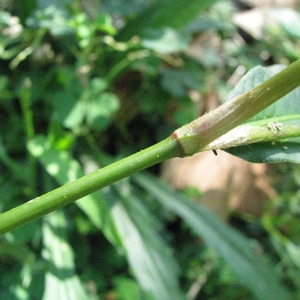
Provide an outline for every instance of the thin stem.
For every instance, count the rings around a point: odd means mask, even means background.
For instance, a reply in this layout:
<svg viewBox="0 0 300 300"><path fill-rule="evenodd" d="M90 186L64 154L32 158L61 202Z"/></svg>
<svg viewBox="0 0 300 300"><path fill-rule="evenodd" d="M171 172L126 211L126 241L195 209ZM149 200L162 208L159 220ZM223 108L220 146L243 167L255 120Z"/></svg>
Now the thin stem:
<svg viewBox="0 0 300 300"><path fill-rule="evenodd" d="M29 201L0 215L0 235L32 221L48 213L71 203L87 195L141 170L170 158L178 156L179 152L177 141L171 136L164 140L148 148L94 172L45 194Z"/></svg>

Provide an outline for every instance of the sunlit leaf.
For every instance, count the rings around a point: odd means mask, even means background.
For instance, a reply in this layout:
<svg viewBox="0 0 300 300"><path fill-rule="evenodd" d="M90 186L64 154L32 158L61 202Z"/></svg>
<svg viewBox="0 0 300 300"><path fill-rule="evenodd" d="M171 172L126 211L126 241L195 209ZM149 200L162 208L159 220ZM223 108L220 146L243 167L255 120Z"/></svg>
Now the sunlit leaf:
<svg viewBox="0 0 300 300"><path fill-rule="evenodd" d="M67 151L59 151L53 147L45 137L41 136L38 136L30 142L28 148L30 152L42 165L48 173L52 176L55 181L61 185L79 178L83 176L84 173L78 161L72 158ZM91 222L99 229L102 229L109 241L115 245L120 244L116 239L115 229L109 213L110 205L109 198L107 201L101 192L95 192L84 197L76 202L79 207L88 217Z"/></svg>
<svg viewBox="0 0 300 300"><path fill-rule="evenodd" d="M112 18L110 15L100 14L99 14L93 25L94 25L96 30L98 30L102 32L105 32L110 34L114 34L116 33L116 29L114 28Z"/></svg>
<svg viewBox="0 0 300 300"><path fill-rule="evenodd" d="M119 298L123 300L141 299L142 297L139 287L136 282L130 279L122 277L116 277L114 280L114 284L116 289L116 293Z"/></svg>
<svg viewBox="0 0 300 300"><path fill-rule="evenodd" d="M88 295L84 289L78 277L75 272L74 257L73 252L67 240L65 228L66 226L66 222L63 211L59 210L46 216L43 221L43 232L44 244L43 255L47 263L47 266L45 278L45 289L43 297L43 300L53 299L72 300L82 300L95 299Z"/></svg>
<svg viewBox="0 0 300 300"><path fill-rule="evenodd" d="M90 127L94 129L101 130L105 129L109 124L111 118L113 114L118 110L119 106L119 102L117 98L114 94L110 93L103 93L96 98L91 98L87 105L86 115L87 123Z"/></svg>
<svg viewBox="0 0 300 300"><path fill-rule="evenodd" d="M80 98L70 110L67 116L64 121L64 125L68 128L74 129L81 125L84 121L91 128L98 130L103 130L108 126L112 116L119 108L119 103L118 99L116 95L112 93L106 92L105 89L107 87L107 83L99 78L96 78L91 81L89 88L85 89ZM65 114L68 111L64 108ZM70 103L74 101L69 101Z"/></svg>
<svg viewBox="0 0 300 300"><path fill-rule="evenodd" d="M26 25L34 29L43 28L49 30L53 36L59 36L68 34L72 33L72 29L69 24L69 20L70 16L68 15L67 11L64 7L60 5L54 4L49 5L48 2L48 6L42 10L38 10L26 20Z"/></svg>

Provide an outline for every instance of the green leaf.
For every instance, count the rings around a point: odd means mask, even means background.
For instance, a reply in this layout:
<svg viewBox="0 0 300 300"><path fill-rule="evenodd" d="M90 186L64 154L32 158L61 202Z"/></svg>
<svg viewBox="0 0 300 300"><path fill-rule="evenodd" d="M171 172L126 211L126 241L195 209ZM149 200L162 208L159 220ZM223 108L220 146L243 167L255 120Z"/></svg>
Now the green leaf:
<svg viewBox="0 0 300 300"><path fill-rule="evenodd" d="M140 291L139 287L136 282L131 279L124 277L117 277L115 278L114 279L115 291L117 295L118 299L126 300L130 300L134 299L139 300L137 299L142 299L141 291Z"/></svg>
<svg viewBox="0 0 300 300"><path fill-rule="evenodd" d="M47 266L45 282L45 289L43 297L43 300L53 299L72 300L84 300L93 299L92 297L88 296L75 272L74 257L73 252L66 238L66 221L62 210L58 210L44 217L43 230L44 243L43 256L47 262Z"/></svg>
<svg viewBox="0 0 300 300"><path fill-rule="evenodd" d="M83 108L82 103L78 101L76 103L76 96L69 93L65 91L58 91L52 95L51 102L53 109L53 120L54 120L65 127L70 129L75 128L80 125L83 121L84 117L84 112Z"/></svg>
<svg viewBox="0 0 300 300"><path fill-rule="evenodd" d="M112 116L119 108L119 103L118 99L114 94L110 93L103 93L97 97L90 99L87 109L87 117L86 115L87 124L93 129L100 130L104 130L108 126Z"/></svg>
<svg viewBox="0 0 300 300"><path fill-rule="evenodd" d="M85 110L81 103L79 104L78 98L79 99L83 89L76 75L76 71L74 67L61 67L57 72L57 79L61 88L51 93L51 104L53 108L53 114L52 119L65 127L72 129L79 125L83 122L84 118L84 114Z"/></svg>
<svg viewBox="0 0 300 300"><path fill-rule="evenodd" d="M123 248L125 249L128 261L136 278L143 290L147 292L151 299L164 299L168 300L183 299L183 295L179 288L178 281L179 269L171 250L158 233L161 226L159 222L132 193L125 183L122 182L110 190L115 195L114 199L118 199L114 204L111 212L119 234Z"/></svg>
<svg viewBox="0 0 300 300"><path fill-rule="evenodd" d="M162 86L167 92L176 97L185 97L191 89L195 89L195 90L199 89L199 85L202 79L198 69L197 69L196 73L192 68L188 69L187 63L184 69L167 69L162 71L162 77L161 82Z"/></svg>
<svg viewBox="0 0 300 300"><path fill-rule="evenodd" d="M12 100L13 94L13 93L9 86L9 83L8 76L0 75L0 89L1 93L0 98L0 102L5 103L6 101L10 101L11 98Z"/></svg>
<svg viewBox="0 0 300 300"><path fill-rule="evenodd" d="M282 27L286 33L287 33L292 37L296 38L300 38L300 14L294 10L290 8L285 7L285 8L274 9L272 10L268 13L274 21Z"/></svg>
<svg viewBox="0 0 300 300"><path fill-rule="evenodd" d="M287 116L291 115L300 114L300 106L296 99L300 99L300 88L297 88L284 97L267 108L252 118L245 122L247 124L251 124L258 121L263 124L268 124L271 118L274 122L273 118L281 116ZM257 86L281 71L286 67L282 65L272 65L274 66L266 67L258 66L249 71L240 81L231 92L227 95L226 101L229 101L239 95Z"/></svg>
<svg viewBox="0 0 300 300"><path fill-rule="evenodd" d="M164 27L160 29L151 29L147 30L144 37L142 38L141 43L144 47L158 52L167 54L172 52L184 50L187 46L189 42L189 37L186 33L182 33L169 28Z"/></svg>
<svg viewBox="0 0 300 300"><path fill-rule="evenodd" d="M264 162L268 163L273 162L289 162L300 163L300 155L299 151L300 147L300 137L292 137L294 138L277 139L276 141L264 142L253 144L246 146L233 147L229 149L226 149L227 152L252 162ZM243 124L249 126L257 126L263 129L268 128L269 131L274 133L282 131L285 125L291 125L300 126L300 88L297 88L284 97ZM280 65L275 65L270 67L263 67L259 66L254 68L245 75L234 89L229 94L226 101L227 101L253 88L282 70L284 67ZM238 127L242 129L242 126Z"/></svg>
<svg viewBox="0 0 300 300"><path fill-rule="evenodd" d="M215 0L210 1L208 0L185 0L184 2L181 0L168 0L164 1L156 0L147 6L131 21L127 23L123 29L119 32L118 38L122 40L130 39L132 37L136 35L143 36L149 28L153 29L157 29L167 27L178 30L184 27L193 20L205 9L217 1Z"/></svg>
<svg viewBox="0 0 300 300"><path fill-rule="evenodd" d="M76 101L71 95L66 95L63 91L62 93L58 93L55 98L61 98L56 107L57 109L59 106L65 106L59 111L56 109L58 112L55 116L58 120L64 118L63 123L64 126L69 129L75 129L79 127L84 121L86 110L86 106L84 102L80 100ZM72 103L74 103L73 107Z"/></svg>
<svg viewBox="0 0 300 300"><path fill-rule="evenodd" d="M2 29L11 24L11 19L12 15L9 12L1 10L0 13L0 28Z"/></svg>
<svg viewBox="0 0 300 300"><path fill-rule="evenodd" d="M54 36L58 36L70 34L73 30L69 24L69 19L70 17L65 8L61 5L53 4L41 10L38 10L31 16L26 20L26 25L31 28L36 29L43 28L48 30Z"/></svg>
<svg viewBox="0 0 300 300"><path fill-rule="evenodd" d="M19 17L22 22L23 26L24 25L26 20L30 15L37 7L37 1L35 0L29 0L25 2L21 0L17 0L18 14Z"/></svg>
<svg viewBox="0 0 300 300"><path fill-rule="evenodd" d="M95 29L102 32L107 33L112 35L116 33L116 30L113 25L113 21L111 16L109 15L103 14L99 14L97 18L95 20L93 26L94 24Z"/></svg>
<svg viewBox="0 0 300 300"><path fill-rule="evenodd" d="M117 111L119 107L119 103L118 99L115 94L107 92L105 90L107 86L106 82L99 78L95 78L90 82L90 86L84 91L81 97L73 107L73 108L64 121L64 125L69 128L76 128L82 124L85 119L87 125L91 128L98 130L103 130L108 126L113 114Z"/></svg>
<svg viewBox="0 0 300 300"><path fill-rule="evenodd" d="M218 220L213 214L197 204L190 201L183 195L181 195L172 190L165 184L159 180L149 175L139 174L139 176L134 176L135 180L158 200L162 205L178 214L198 235L202 237L206 244L218 252L231 267L236 274L239 281L250 289L257 299L291 299L289 292L281 285L272 265L266 261L265 257L256 253L251 242L239 233Z"/></svg>
<svg viewBox="0 0 300 300"><path fill-rule="evenodd" d="M5 241L1 241L0 244L0 256L3 260L4 257L7 261L9 259L18 261L24 265L24 264L30 260L33 261L34 255L30 250L28 246L25 244L18 242L13 242L9 241L9 242Z"/></svg>
<svg viewBox="0 0 300 300"><path fill-rule="evenodd" d="M263 143L259 143L253 144L246 146L235 147L225 150L233 155L234 155L251 162L260 163L272 163L287 162L300 164L300 143L298 138L295 142L286 142L282 141Z"/></svg>
<svg viewBox="0 0 300 300"><path fill-rule="evenodd" d="M102 0L101 3L101 9L106 12L107 12L112 15L125 16L135 14L142 10L143 8L149 4L149 1L139 0L129 0L125 1L115 0Z"/></svg>
<svg viewBox="0 0 300 300"><path fill-rule="evenodd" d="M201 0L203 1L193 0L187 0L183 2L182 0L174 0L170 1L158 1L160 8L154 16L151 23L151 27L155 27L157 28L161 27L166 26L176 29L180 29L196 18L204 9L213 4L216 1Z"/></svg>

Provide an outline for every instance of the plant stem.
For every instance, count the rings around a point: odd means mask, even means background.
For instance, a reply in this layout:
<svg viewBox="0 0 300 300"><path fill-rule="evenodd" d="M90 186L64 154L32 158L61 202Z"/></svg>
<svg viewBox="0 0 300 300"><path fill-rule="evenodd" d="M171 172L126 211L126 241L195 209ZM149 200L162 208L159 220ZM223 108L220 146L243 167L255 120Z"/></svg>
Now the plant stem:
<svg viewBox="0 0 300 300"><path fill-rule="evenodd" d="M300 85L300 59L277 74L251 90L225 103L211 112L176 130L173 134L180 144L182 149L182 156L191 155L202 150L208 144L232 129L246 121L278 100Z"/></svg>
<svg viewBox="0 0 300 300"><path fill-rule="evenodd" d="M248 92L241 95L232 100L227 102L212 112L176 130L171 136L160 142L148 148L94 172L23 204L0 215L0 234L5 233L22 225L32 221L48 213L73 202L87 195L141 170L170 158L178 156L184 156L191 155L202 150L210 143L229 131L252 117L300 85L300 59L279 73ZM282 128L276 127L266 128L278 136ZM285 127L290 132L291 128Z"/></svg>
<svg viewBox="0 0 300 300"><path fill-rule="evenodd" d="M79 179L31 200L0 215L0 234L3 234L32 221L48 213L71 203L87 195L139 171L170 158L178 156L180 152L177 141L171 136L152 146L112 164L87 175Z"/></svg>

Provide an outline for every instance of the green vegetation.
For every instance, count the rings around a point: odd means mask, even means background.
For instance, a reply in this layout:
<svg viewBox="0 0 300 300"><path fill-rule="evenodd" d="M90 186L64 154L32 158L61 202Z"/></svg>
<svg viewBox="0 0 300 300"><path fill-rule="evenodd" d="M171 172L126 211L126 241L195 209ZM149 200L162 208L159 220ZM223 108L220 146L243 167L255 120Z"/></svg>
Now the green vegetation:
<svg viewBox="0 0 300 300"><path fill-rule="evenodd" d="M0 92L0 160L1 172L0 229L1 299L245 299L291 299L300 295L298 235L300 138L300 65L298 44L300 17L292 8L270 11L277 19L277 25L266 27L265 38L239 47L234 41L240 35L231 19L236 9L227 1L183 1L39 1L25 1L4 1L0 5L0 57L1 61ZM206 209L190 200L187 194L175 191L158 178L159 172L155 166L145 173L135 173L172 157L190 155L198 151L222 149L253 162L277 162L278 197L272 200L260 218L238 215L234 217L244 226L225 225ZM213 94L225 99L223 106L197 119L205 98ZM211 38L219 43L211 45L203 40L201 59L197 59L188 52L190 43L198 35ZM242 65L251 70L231 89L232 74ZM205 96L197 103L191 94L191 90ZM292 16L290 24L282 15L288 12Z"/></svg>

